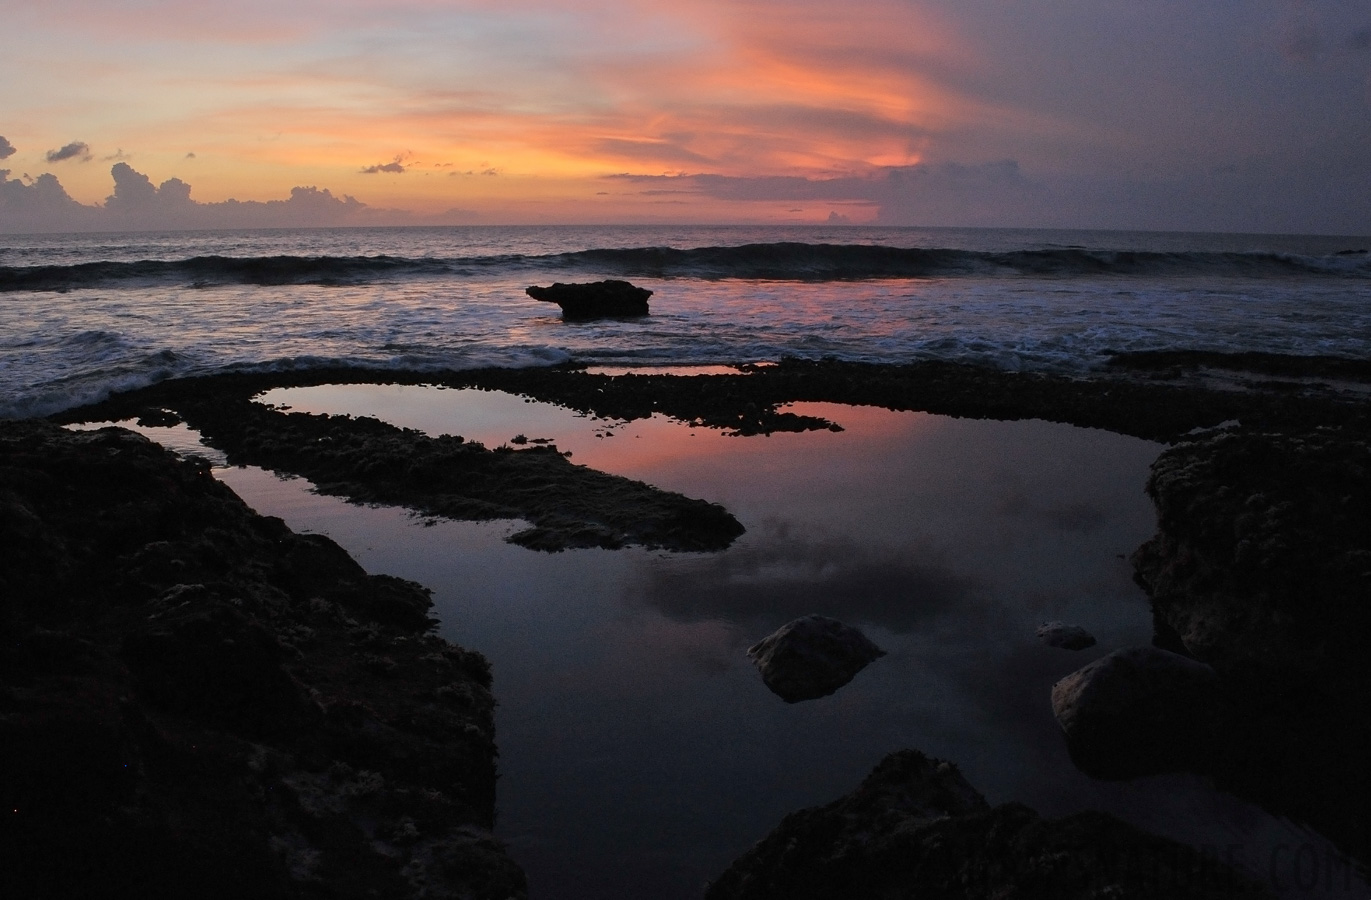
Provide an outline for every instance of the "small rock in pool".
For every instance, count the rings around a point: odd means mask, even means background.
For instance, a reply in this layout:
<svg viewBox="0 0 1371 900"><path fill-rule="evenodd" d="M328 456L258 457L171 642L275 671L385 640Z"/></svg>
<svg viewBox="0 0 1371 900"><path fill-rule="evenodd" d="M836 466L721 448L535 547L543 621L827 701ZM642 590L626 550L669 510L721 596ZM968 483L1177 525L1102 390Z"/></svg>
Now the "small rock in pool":
<svg viewBox="0 0 1371 900"><path fill-rule="evenodd" d="M1036 634L1047 646L1070 650L1080 650L1096 645L1095 637L1079 625L1070 625L1059 621L1045 622L1037 628Z"/></svg>
<svg viewBox="0 0 1371 900"><path fill-rule="evenodd" d="M810 615L790 622L746 651L758 667L768 688L788 703L820 698L831 694L847 683L868 664L886 654L858 630L833 619L816 615Z"/></svg>

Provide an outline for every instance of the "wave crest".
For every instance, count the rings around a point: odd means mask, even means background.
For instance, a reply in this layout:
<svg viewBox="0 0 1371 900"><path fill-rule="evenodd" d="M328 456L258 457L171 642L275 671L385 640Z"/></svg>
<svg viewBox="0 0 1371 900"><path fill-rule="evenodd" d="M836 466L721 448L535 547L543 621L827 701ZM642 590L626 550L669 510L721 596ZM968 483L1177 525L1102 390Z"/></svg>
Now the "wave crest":
<svg viewBox="0 0 1371 900"><path fill-rule="evenodd" d="M609 275L672 278L832 281L898 278L1027 276L1060 277L1123 275L1138 277L1186 276L1371 278L1371 255L1363 250L1316 257L1273 253L1109 251L1069 247L1000 252L863 245L779 242L686 249L655 247L586 250L538 256L515 254L462 257L446 259L387 256L284 256L252 257L200 256L181 260L109 261L60 266L0 267L0 291L61 291L98 287L135 287L182 284L193 287L224 285L348 285L421 278L460 278L478 274L579 270Z"/></svg>

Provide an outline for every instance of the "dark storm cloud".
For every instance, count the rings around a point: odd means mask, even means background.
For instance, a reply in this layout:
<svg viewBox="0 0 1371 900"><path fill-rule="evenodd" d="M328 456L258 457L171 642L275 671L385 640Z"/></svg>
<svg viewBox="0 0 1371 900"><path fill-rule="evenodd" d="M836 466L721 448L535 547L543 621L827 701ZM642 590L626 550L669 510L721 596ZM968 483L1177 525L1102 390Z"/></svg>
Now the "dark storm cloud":
<svg viewBox="0 0 1371 900"><path fill-rule="evenodd" d="M15 154L18 150L4 137L0 135L0 159L4 159Z"/></svg>
<svg viewBox="0 0 1371 900"><path fill-rule="evenodd" d="M812 613L877 624L896 632L908 632L923 623L984 602L982 587L970 574L950 570L933 552L909 547L897 549L866 545L846 538L799 535L782 526L772 526L756 541L719 555L677 560L670 566L655 566L645 572L639 596L642 601L681 622L725 618L732 620L785 621Z"/></svg>
<svg viewBox="0 0 1371 900"><path fill-rule="evenodd" d="M48 151L45 158L50 164L71 159L77 159L81 161L88 161L92 158L89 145L84 142L72 142L56 150Z"/></svg>

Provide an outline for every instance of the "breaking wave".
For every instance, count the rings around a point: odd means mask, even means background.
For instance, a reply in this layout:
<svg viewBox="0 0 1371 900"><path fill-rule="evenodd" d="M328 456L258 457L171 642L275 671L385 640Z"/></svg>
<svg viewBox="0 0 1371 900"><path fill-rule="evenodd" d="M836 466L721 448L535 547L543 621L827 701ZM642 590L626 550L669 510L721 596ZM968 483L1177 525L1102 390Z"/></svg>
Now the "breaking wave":
<svg viewBox="0 0 1371 900"><path fill-rule="evenodd" d="M221 285L350 285L416 279L458 279L475 276L564 271L639 277L800 281L847 281L901 278L1011 277L1018 275L1061 278L1089 276L1171 277L1175 276L1371 278L1371 252L1358 248L1320 257L1264 252L1193 252L1115 251L1068 247L997 252L953 249L904 248L876 245L777 242L681 249L666 247L595 249L542 255L500 254L447 258L388 256L272 256L260 257L198 256L181 260L108 261L49 266L0 266L0 292L183 285L200 288Z"/></svg>

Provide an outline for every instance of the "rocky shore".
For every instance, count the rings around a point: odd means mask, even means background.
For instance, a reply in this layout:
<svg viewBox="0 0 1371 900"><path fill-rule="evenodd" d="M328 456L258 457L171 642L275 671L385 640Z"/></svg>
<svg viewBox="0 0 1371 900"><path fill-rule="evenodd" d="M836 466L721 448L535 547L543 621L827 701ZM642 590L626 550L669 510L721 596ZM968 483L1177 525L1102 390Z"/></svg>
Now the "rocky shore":
<svg viewBox="0 0 1371 900"><path fill-rule="evenodd" d="M184 460L122 428L75 433L44 422L0 422L0 641L0 773L4 813L0 849L7 897L476 897L496 900L524 896L523 874L489 833L496 813L491 674L485 658L432 635L428 591L409 581L366 574L344 550L323 536L293 534L280 520L258 516L212 477L204 461Z"/></svg>
<svg viewBox="0 0 1371 900"><path fill-rule="evenodd" d="M195 462L183 462L122 431L71 434L46 423L0 423L0 525L5 543L2 746L13 795L12 839L25 877L78 878L78 870L162 879L150 893L198 878L212 897L231 866L263 896L520 896L522 877L486 833L493 815L494 766L488 671L480 657L431 636L422 587L364 574L338 546L255 516ZM514 539L536 549L634 544L678 550L722 549L742 528L723 508L572 465L552 449L484 448L456 438L431 438L368 419L288 413L251 402L270 387L349 382L403 382L502 390L600 415L633 420L657 413L739 435L838 427L782 408L791 401L828 401L983 418L1040 418L1169 442L1147 487L1158 507L1158 534L1133 557L1139 581L1153 598L1157 646L1213 667L1218 700L1202 753L1174 755L1226 789L1316 827L1361 861L1371 859L1364 809L1371 805L1369 688L1361 657L1371 619L1371 376L1359 361L1178 354L1123 355L1090 378L1019 374L940 362L892 366L796 361L716 376L594 375L575 367L406 374L348 369L175 380L56 417L66 421L186 421L234 461L309 477L322 491L457 518L523 517L534 524ZM835 896L793 891L849 878L895 894L967 876L958 859L974 860L988 890L1046 866L1089 892L1110 887L1089 874L1125 844L1189 867L1196 863L1097 813L1046 824L1024 807L989 809L969 785L955 784L964 804L942 816L910 818L885 801L951 778L935 761L908 754L888 759L853 798L793 817L713 885L713 897ZM86 867L61 866L74 847L95 848ZM1109 896L1209 896L1127 892Z"/></svg>
<svg viewBox="0 0 1371 900"><path fill-rule="evenodd" d="M1235 429L1209 434L1171 447L1155 462L1147 488L1158 509L1158 534L1133 555L1137 578L1152 598L1158 643L1207 663L1219 674L1225 701L1216 725L1217 740L1211 755L1202 765L1226 789L1250 797L1277 812L1313 824L1361 861L1371 861L1371 768L1371 674L1365 664L1367 640L1371 635L1371 433L1363 425L1333 423L1310 430Z"/></svg>

